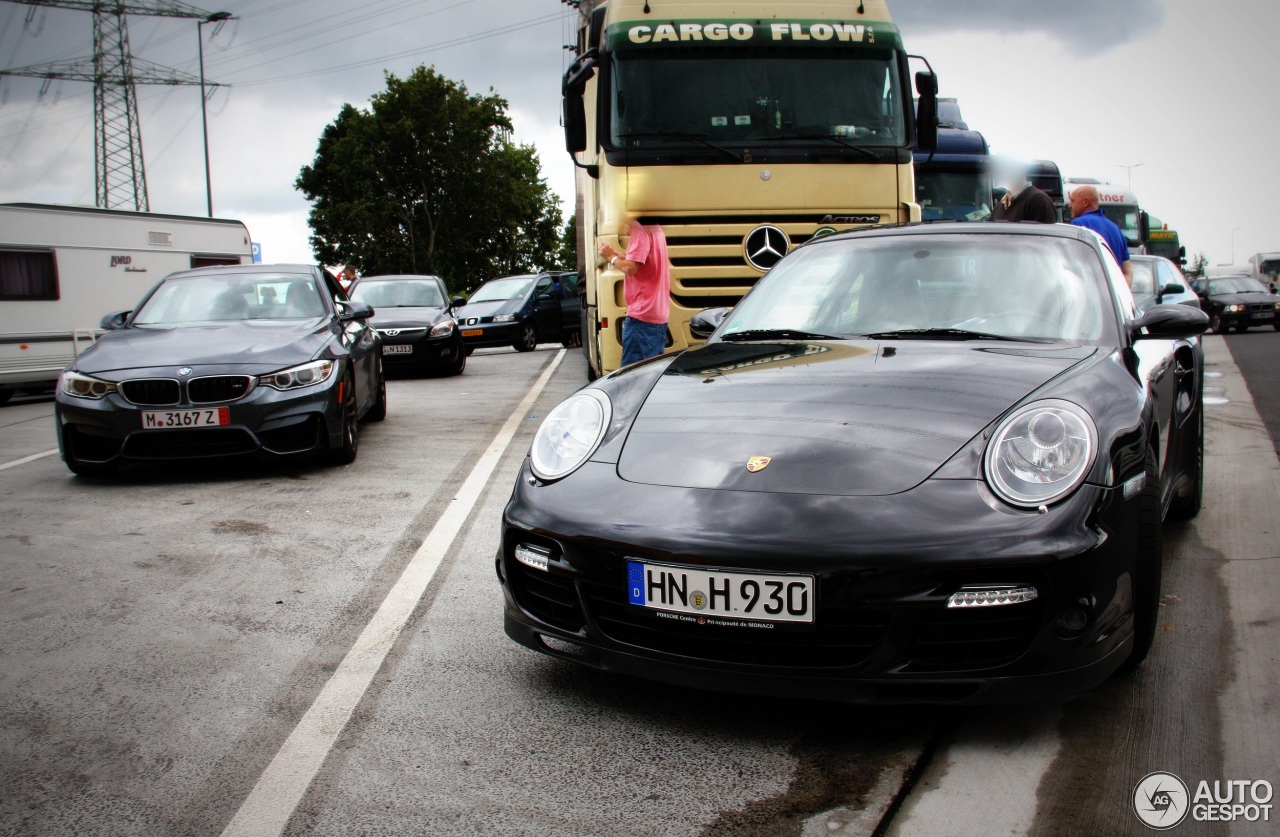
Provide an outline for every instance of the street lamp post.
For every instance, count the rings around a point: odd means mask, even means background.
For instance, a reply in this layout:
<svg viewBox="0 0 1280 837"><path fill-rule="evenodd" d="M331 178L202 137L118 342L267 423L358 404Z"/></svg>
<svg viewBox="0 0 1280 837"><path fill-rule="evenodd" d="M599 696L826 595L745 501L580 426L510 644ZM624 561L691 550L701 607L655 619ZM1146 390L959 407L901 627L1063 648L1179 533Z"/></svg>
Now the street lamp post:
<svg viewBox="0 0 1280 837"><path fill-rule="evenodd" d="M220 23L232 17L229 12L215 12L202 21L198 21L198 49L200 73L201 106L204 160L206 183L207 211L208 217L213 217L210 160L207 121L207 99L203 55L203 40L202 27L208 23Z"/></svg>
<svg viewBox="0 0 1280 837"><path fill-rule="evenodd" d="M1125 168L1127 172L1127 187L1131 192L1131 175L1132 169L1145 165L1145 163L1140 163L1136 164L1127 165L1119 164L1117 167Z"/></svg>

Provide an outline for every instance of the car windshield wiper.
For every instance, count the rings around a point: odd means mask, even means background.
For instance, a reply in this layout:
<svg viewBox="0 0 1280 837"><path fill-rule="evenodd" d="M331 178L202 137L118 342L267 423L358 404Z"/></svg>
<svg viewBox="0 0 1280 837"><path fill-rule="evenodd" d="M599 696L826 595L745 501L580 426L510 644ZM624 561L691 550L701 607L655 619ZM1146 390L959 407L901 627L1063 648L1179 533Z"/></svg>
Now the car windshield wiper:
<svg viewBox="0 0 1280 837"><path fill-rule="evenodd" d="M858 145L839 137L827 134L810 133L808 134L801 134L787 135L782 138L786 139L809 140L821 140L836 144L862 154L866 158L874 162L882 162L879 154L864 146Z"/></svg>
<svg viewBox="0 0 1280 837"><path fill-rule="evenodd" d="M721 335L721 340L728 341L744 340L743 341L776 339L793 340L844 340L844 337L793 329L780 329L752 329L736 332L732 332Z"/></svg>
<svg viewBox="0 0 1280 837"><path fill-rule="evenodd" d="M706 136L689 132L667 131L654 131L650 132L630 132L617 135L622 139L645 138L666 138L691 140L721 153L739 162L743 160L742 155L728 148L710 141Z"/></svg>
<svg viewBox="0 0 1280 837"><path fill-rule="evenodd" d="M909 339L913 338L967 340L981 339L1016 342L1036 342L1041 341L1045 338L1015 337L955 328L916 328L870 333L863 336L872 339Z"/></svg>

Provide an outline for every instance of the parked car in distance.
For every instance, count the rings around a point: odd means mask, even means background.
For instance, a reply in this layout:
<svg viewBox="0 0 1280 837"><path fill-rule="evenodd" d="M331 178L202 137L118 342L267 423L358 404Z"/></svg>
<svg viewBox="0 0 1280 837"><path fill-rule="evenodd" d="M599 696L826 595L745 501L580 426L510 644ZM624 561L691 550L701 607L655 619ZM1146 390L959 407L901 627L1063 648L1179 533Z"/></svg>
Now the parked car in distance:
<svg viewBox="0 0 1280 837"><path fill-rule="evenodd" d="M571 662L688 687L840 701L967 704L1049 699L1089 689L1123 668L1138 667L1152 646L1160 617L1163 520L1196 515L1202 497L1202 311L1162 304L1138 313L1124 277L1096 234L1068 225L936 223L837 234L812 240L786 256L733 308L699 312L690 324L708 343L632 365L600 379L550 410L536 434L507 504L496 565L505 596L505 631L517 644Z"/></svg>
<svg viewBox="0 0 1280 837"><path fill-rule="evenodd" d="M1149 255L1135 255L1130 257L1133 271L1132 292L1142 311L1151 304L1183 304L1200 309L1200 298L1191 288L1187 279L1172 261L1164 257Z"/></svg>
<svg viewBox="0 0 1280 837"><path fill-rule="evenodd" d="M369 322L381 335L383 360L387 369L407 369L425 373L459 375L465 370L467 356L454 317L454 309L465 304L464 298L449 300L446 286L440 277L423 275L386 275L360 277L349 291L351 300L371 305L376 312Z"/></svg>
<svg viewBox="0 0 1280 837"><path fill-rule="evenodd" d="M492 280L481 285L455 314L462 332L462 338L468 350L484 347L511 345L518 351L532 351L539 342L559 342L566 346L575 345L580 338L581 303L577 291L577 274L573 272L553 272L549 273L506 277Z"/></svg>
<svg viewBox="0 0 1280 837"><path fill-rule="evenodd" d="M1271 326L1276 330L1280 330L1280 296L1272 293L1254 278L1245 274L1199 277L1191 286L1201 298L1201 308L1210 316L1210 326L1214 333L1221 334L1231 329L1242 333L1252 326Z"/></svg>
<svg viewBox="0 0 1280 837"><path fill-rule="evenodd" d="M100 325L107 333L74 360L60 376L55 397L55 421L60 451L69 469L80 475L108 473L129 462L259 455L269 457L321 453L338 465L356 460L360 419L381 420L387 411L379 334L366 323L375 313L367 304L349 301L336 282L318 267L303 265L242 265L213 267L173 273L161 280L134 310L106 315Z"/></svg>

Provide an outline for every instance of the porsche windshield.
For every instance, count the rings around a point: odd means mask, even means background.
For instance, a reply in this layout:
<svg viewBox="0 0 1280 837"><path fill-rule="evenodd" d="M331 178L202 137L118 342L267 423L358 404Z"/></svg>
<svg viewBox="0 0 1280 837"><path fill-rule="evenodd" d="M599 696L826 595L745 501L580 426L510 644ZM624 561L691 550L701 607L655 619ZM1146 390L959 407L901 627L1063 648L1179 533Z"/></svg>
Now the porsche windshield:
<svg viewBox="0 0 1280 837"><path fill-rule="evenodd" d="M612 62L611 145L616 148L658 148L699 143L759 146L818 141L876 147L904 146L905 130L894 49L860 48L854 54L848 50L794 49L763 46L728 49L671 49L658 53L621 52Z"/></svg>
<svg viewBox="0 0 1280 837"><path fill-rule="evenodd" d="M239 273L211 274L175 277L164 280L133 317L132 325L174 325L192 323L222 323L247 320L289 319L309 319L325 315L327 309L312 277L300 274Z"/></svg>
<svg viewBox="0 0 1280 837"><path fill-rule="evenodd" d="M779 263L729 315L721 337L730 340L735 333L801 332L848 337L893 335L902 339L1010 339L1098 344L1114 336L1115 306L1097 252L1080 241L1050 236L980 234L941 234L834 239L803 247Z"/></svg>

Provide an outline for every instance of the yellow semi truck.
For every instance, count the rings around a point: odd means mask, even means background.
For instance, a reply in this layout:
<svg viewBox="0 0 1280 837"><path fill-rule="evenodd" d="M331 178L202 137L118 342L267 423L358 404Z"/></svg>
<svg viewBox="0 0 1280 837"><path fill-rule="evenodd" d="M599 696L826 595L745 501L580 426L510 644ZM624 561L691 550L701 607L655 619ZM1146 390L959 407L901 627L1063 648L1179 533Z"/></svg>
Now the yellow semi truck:
<svg viewBox="0 0 1280 837"><path fill-rule="evenodd" d="M920 220L913 179L913 146L928 150L937 144L937 80L929 70L915 74L918 110L914 107L908 58L884 0L777 3L754 0L583 0L576 58L565 75L562 92L566 145L577 167L578 266L584 289L583 342L592 378L620 367L624 276L596 256L603 241L625 252L620 234L628 217L663 226L668 242L672 273L668 348L683 348L697 342L688 327L691 316L704 308L733 305L791 248L815 236L846 228Z"/></svg>

